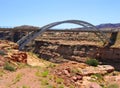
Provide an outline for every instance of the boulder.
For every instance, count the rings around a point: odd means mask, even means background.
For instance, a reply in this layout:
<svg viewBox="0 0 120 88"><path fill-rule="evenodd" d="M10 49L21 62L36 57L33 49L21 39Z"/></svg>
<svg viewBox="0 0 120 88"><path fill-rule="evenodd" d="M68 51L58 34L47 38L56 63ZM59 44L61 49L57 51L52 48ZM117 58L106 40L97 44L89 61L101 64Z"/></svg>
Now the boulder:
<svg viewBox="0 0 120 88"><path fill-rule="evenodd" d="M99 65L96 67L90 66L83 69L81 69L81 73L79 74L86 76L88 76L94 74L101 74L101 75L112 72L114 71L114 67L113 67L110 65Z"/></svg>
<svg viewBox="0 0 120 88"><path fill-rule="evenodd" d="M92 82L90 83L88 88L102 88L100 85L94 82Z"/></svg>
<svg viewBox="0 0 120 88"><path fill-rule="evenodd" d="M5 57L6 58L9 60L11 60L17 62L27 63L27 54L24 52L19 51L12 53Z"/></svg>

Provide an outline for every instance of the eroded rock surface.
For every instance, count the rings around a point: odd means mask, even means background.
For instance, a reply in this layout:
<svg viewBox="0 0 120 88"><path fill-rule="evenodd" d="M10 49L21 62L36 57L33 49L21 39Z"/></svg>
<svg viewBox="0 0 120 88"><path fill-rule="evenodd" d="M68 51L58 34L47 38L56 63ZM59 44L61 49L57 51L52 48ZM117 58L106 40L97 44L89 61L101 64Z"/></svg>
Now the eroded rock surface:
<svg viewBox="0 0 120 88"><path fill-rule="evenodd" d="M0 40L0 65L1 67L5 65L6 62L16 62L28 64L34 66L45 66L45 65L44 61L40 61L39 58L35 57L35 55L31 53L32 54L23 51L19 51L18 49L18 45L15 43L5 40Z"/></svg>
<svg viewBox="0 0 120 88"><path fill-rule="evenodd" d="M74 62L73 61L71 62L61 64L55 68L52 72L59 77L63 78L65 80L64 83L69 86L69 85L73 85L77 87L75 88L100 88L104 87L100 85L108 86L108 80L110 85L110 83L109 79L112 77L106 75L106 74L110 74L114 72L114 67L113 67L109 65L98 65L97 67L89 66L83 63L80 63ZM115 76L112 76L118 81L114 81L114 83L117 83L119 85L118 83L120 82L119 77L119 75Z"/></svg>

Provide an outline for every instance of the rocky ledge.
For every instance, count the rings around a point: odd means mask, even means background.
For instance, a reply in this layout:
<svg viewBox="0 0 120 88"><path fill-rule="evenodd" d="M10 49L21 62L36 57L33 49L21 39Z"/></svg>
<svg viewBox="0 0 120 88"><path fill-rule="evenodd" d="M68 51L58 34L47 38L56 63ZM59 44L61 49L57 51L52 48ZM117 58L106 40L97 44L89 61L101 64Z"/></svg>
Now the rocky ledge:
<svg viewBox="0 0 120 88"><path fill-rule="evenodd" d="M69 86L73 85L74 86L76 87L74 88L108 88L109 86L114 86L112 85L119 86L116 88L119 88L120 84L119 85L120 81L120 75L119 75L120 73L119 72L115 72L114 69L115 68L109 65L99 65L96 67L90 66L84 63L79 63L71 61L66 63L61 64L55 68L52 72L55 74L53 75L58 75L56 76L64 79L64 83ZM111 88L113 87L109 87Z"/></svg>
<svg viewBox="0 0 120 88"><path fill-rule="evenodd" d="M0 67L3 67L4 66L6 62L10 62L11 63L15 66L18 64L16 63L30 64L28 65L35 66L45 66L45 61L42 60L37 57L37 56L30 52L19 51L18 49L18 45L15 43L5 40L0 40Z"/></svg>

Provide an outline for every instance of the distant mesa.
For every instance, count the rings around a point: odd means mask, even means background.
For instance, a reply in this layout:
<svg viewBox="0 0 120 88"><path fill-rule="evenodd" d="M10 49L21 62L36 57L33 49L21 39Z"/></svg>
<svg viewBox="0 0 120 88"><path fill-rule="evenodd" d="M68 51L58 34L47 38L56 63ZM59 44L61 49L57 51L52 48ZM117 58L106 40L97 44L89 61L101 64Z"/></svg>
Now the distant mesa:
<svg viewBox="0 0 120 88"><path fill-rule="evenodd" d="M102 24L95 26L98 28L120 28L120 23L113 24L111 23L105 23L107 24Z"/></svg>
<svg viewBox="0 0 120 88"><path fill-rule="evenodd" d="M40 27L33 26L27 25L24 25L15 27L13 28L17 29L39 29Z"/></svg>

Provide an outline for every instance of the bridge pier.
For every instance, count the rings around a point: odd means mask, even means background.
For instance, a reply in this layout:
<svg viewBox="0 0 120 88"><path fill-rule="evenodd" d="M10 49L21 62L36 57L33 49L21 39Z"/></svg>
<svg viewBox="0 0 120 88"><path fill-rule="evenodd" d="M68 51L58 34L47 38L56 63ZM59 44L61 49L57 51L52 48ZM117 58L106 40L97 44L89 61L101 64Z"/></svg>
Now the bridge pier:
<svg viewBox="0 0 120 88"><path fill-rule="evenodd" d="M110 42L108 42L108 44L104 47L108 48L115 44L117 38L118 32L112 32L110 38Z"/></svg>

